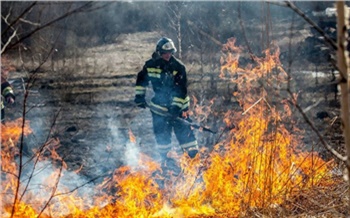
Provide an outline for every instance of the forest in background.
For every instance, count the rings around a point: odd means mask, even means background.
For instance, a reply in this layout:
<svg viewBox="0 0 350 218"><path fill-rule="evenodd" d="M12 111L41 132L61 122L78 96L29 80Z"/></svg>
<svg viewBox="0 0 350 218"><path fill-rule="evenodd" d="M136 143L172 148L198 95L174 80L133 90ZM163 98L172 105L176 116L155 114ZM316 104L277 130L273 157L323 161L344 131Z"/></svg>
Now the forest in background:
<svg viewBox="0 0 350 218"><path fill-rule="evenodd" d="M262 2L216 1L218 2L202 1L195 2L167 1L150 2L136 1L79 2L46 2L42 1L36 2L21 2L1 1L1 7L3 19L1 25L2 54L21 48L28 53L45 55L51 47L55 48L57 58L72 55L73 51L79 48L87 48L115 42L119 35L129 33L158 31L173 39L178 46L179 56L191 56L191 53L210 53L215 52L231 37L236 37L237 41L247 43L253 52L259 53L268 47L271 41L279 36L274 34L272 22L282 23L286 22L290 23L292 19L302 19L293 16L294 12L288 8ZM333 2L306 2L296 2L297 6L302 9L305 14L311 18L326 31L335 25L335 19L328 21L324 13L326 8L335 6Z"/></svg>

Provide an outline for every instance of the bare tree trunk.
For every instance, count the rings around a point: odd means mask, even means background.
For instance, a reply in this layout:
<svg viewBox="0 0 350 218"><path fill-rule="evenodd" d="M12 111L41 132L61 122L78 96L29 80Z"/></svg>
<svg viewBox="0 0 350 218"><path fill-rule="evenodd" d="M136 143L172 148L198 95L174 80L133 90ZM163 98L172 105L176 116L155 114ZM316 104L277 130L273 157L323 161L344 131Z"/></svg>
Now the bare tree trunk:
<svg viewBox="0 0 350 218"><path fill-rule="evenodd" d="M346 163L347 171L347 177L350 185L350 152L350 122L349 99L348 74L348 63L349 59L346 53L346 48L347 28L348 22L346 22L349 18L345 11L345 5L344 1L336 1L337 15L338 13L337 20L337 63L341 78L340 82L341 92L341 104L342 122L344 134L345 144L347 155ZM348 189L349 193L348 193L350 198L350 189ZM349 202L349 210L350 208L350 200Z"/></svg>
<svg viewBox="0 0 350 218"><path fill-rule="evenodd" d="M181 60L182 58L182 40L181 23L182 17L181 8L182 3L180 2L175 2L168 5L169 10L168 15L170 19L170 27L175 30L176 37L178 41L178 56Z"/></svg>
<svg viewBox="0 0 350 218"><path fill-rule="evenodd" d="M181 26L181 12L178 13L180 13L178 18L177 20L176 29L177 27L177 32L178 46L179 52L178 50L179 54L179 58L182 59L182 41Z"/></svg>

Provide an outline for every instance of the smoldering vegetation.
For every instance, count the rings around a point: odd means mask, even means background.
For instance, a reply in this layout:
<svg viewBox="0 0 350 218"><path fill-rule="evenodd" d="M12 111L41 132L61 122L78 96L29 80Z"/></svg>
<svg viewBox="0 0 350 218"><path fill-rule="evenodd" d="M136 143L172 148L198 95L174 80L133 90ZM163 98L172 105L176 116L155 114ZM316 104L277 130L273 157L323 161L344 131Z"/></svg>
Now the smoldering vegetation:
<svg viewBox="0 0 350 218"><path fill-rule="evenodd" d="M32 156L32 149L40 145L48 138L58 138L61 145L57 151L64 159L68 165L68 171L79 171L83 183L93 178L105 176L118 167L135 163L135 157L141 152L152 155L155 144L151 127L151 119L149 111L136 108L133 102L136 74L154 50L156 41L164 35L174 39L179 51L176 56L180 57L187 67L191 100L207 114L194 114L195 121L221 131L224 135L236 126L225 126L223 118L227 111L243 112L233 93L238 88L229 78L219 78L222 57L227 55L221 48L232 36L243 49L239 63L246 67L253 63L251 53L260 57L273 40L279 47L281 64L292 77L291 88L298 96L299 103L313 120L317 128L324 133L324 137L341 152L342 148L339 114L339 103L336 89L337 83L333 57L334 52L315 29L287 8L272 4L248 2L129 2L36 2L2 2L2 15L7 18L2 20L2 43L3 55L10 58L17 70L11 74L10 79L16 90L16 105L7 108L9 121L23 116L24 105L26 105L25 114L34 132L25 139L25 155ZM333 6L331 2L297 2L296 4L326 32L330 37L334 38L335 16L326 14L328 8ZM308 148L318 150L326 159L330 158L329 153L319 145L319 141L294 109L297 122L289 125L300 125L307 129L303 139ZM211 149L221 136L198 131L195 133L201 146ZM130 145L130 131L136 136L136 144ZM55 22L49 23L59 17L65 17ZM26 15L16 20L22 13ZM47 27L37 30L48 23Z"/></svg>

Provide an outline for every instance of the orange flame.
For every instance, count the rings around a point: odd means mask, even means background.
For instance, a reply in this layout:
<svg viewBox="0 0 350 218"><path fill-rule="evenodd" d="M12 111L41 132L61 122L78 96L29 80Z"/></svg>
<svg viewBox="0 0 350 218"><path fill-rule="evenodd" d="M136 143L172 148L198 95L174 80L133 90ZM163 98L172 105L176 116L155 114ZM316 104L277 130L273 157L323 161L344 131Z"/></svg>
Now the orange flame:
<svg viewBox="0 0 350 218"><path fill-rule="evenodd" d="M246 68L237 66L238 60L234 60L234 65L231 64L233 55L229 55L227 61L222 67L221 76L228 75L237 86L237 90L234 94L242 107L244 113L226 114L232 117L226 117L225 122L229 125L232 120L237 120L238 124L236 130L233 130L226 146L217 145L212 155L212 163L209 169L205 172L204 177L208 183L215 178L224 183L219 185L211 185L210 192L206 193L208 198L212 198L212 193L223 193L215 204L216 208L220 208L224 211L235 208L240 211L246 207L263 207L281 203L301 188L308 188L325 181L330 178L331 174L328 167L332 164L324 161L315 153L305 152L295 146L301 143L296 137L291 135L282 121L290 120L291 111L288 105L282 100L278 102L279 87L287 82L287 73L282 69L279 59L279 48L272 44L272 48L264 51L265 56L261 58L254 57L255 67L248 64ZM226 202L229 198L240 199L233 202ZM278 112L278 106L284 109ZM233 48L230 50L235 51L240 50ZM295 128L294 132L301 132ZM227 44L234 46L231 42ZM275 85L274 89L270 88Z"/></svg>
<svg viewBox="0 0 350 218"><path fill-rule="evenodd" d="M278 59L279 49L274 45L263 52L263 57L252 56L253 63L239 67L239 59L243 49L235 46L236 40L232 37L222 50L228 54L221 59L222 66L220 74L220 78L227 78L237 85L237 90L233 94L242 107L242 111L228 111L224 119L225 123L230 126L234 122L236 127L227 134L225 139L215 145L209 154L203 149L197 157L192 159L185 155L176 159L181 171L179 175L165 175L159 164L142 153L136 166L123 166L117 169L100 184L96 187L94 196L79 196L76 191L53 190L65 166L63 161L55 151L59 143L58 139L50 141L47 149L52 155L52 159L62 162L62 168L46 179L47 183L55 183L49 187L54 197L44 210L43 206L48 202L27 191L27 197L21 199L15 207L14 217L47 217L196 217L232 217L245 216L249 210L271 208L282 203L296 195L302 190L309 189L315 186L332 185L332 175L329 170L333 163L322 160L316 152L306 152L298 136L304 133L295 127L291 118L292 112L287 100L280 98L279 89L287 83L287 76ZM3 172L10 172L2 184L5 189L1 195L5 202L1 216L8 217L12 208L15 180L18 168L14 158L18 153L16 145L22 132L19 121L12 131L7 124L2 130L2 145L5 149L1 150ZM202 114L205 120L211 105L207 108L195 106L195 113ZM137 143L134 134L129 130L130 142ZM28 201L34 197L35 201ZM158 184L164 184L163 188Z"/></svg>
<svg viewBox="0 0 350 218"><path fill-rule="evenodd" d="M136 143L136 138L132 132L130 128L129 130L129 136L130 142L135 143Z"/></svg>

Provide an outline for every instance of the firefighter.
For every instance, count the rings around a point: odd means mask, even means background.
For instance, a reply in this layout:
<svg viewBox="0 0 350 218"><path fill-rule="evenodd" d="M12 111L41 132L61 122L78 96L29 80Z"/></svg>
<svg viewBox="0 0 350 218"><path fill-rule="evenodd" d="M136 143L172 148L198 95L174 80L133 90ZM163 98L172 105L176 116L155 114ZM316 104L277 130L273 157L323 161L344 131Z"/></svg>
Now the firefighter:
<svg viewBox="0 0 350 218"><path fill-rule="evenodd" d="M172 149L171 140L171 135L173 130L183 152L187 153L189 157L194 158L198 152L198 145L195 136L191 127L180 122L174 118L180 117L186 119L189 107L190 99L187 93L187 79L185 65L172 55L177 51L173 42L171 39L164 37L157 42L156 51L152 53L152 58L146 61L142 70L138 73L137 77L135 90L136 92L134 101L140 108L146 108L145 94L146 96L146 88L151 82L154 93L154 95L150 102L150 108L152 116L153 126L153 130L157 144L157 149L162 161L168 159L167 154ZM164 114L171 115L170 117Z"/></svg>
<svg viewBox="0 0 350 218"><path fill-rule="evenodd" d="M15 97L13 89L9 82L7 80L7 76L9 72L10 68L9 68L5 66L1 66L1 122L4 123L5 113L5 109L4 100L5 100L7 104L13 104L15 100Z"/></svg>

